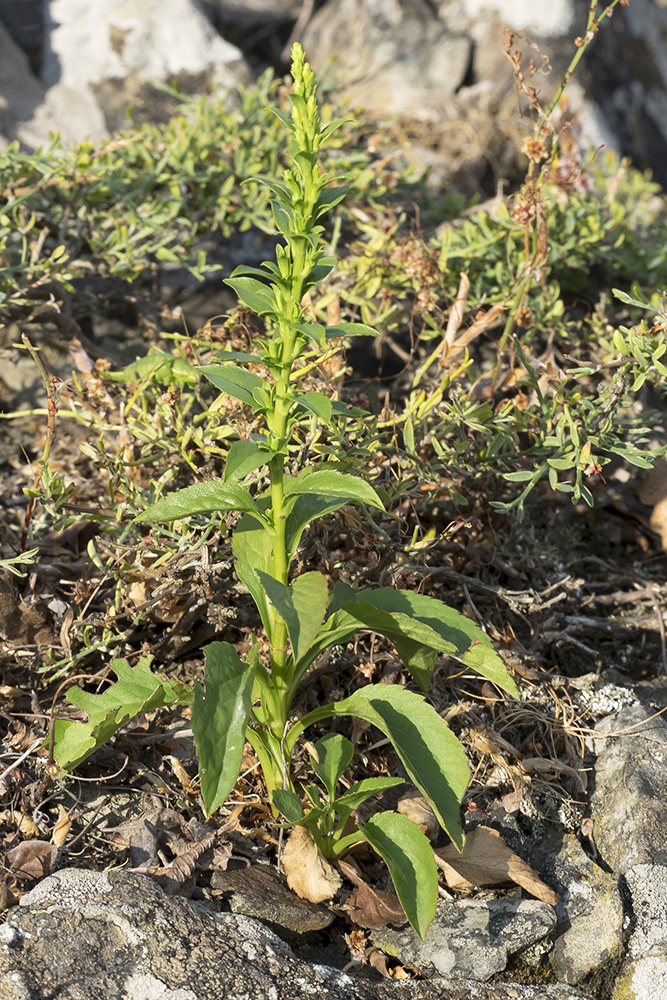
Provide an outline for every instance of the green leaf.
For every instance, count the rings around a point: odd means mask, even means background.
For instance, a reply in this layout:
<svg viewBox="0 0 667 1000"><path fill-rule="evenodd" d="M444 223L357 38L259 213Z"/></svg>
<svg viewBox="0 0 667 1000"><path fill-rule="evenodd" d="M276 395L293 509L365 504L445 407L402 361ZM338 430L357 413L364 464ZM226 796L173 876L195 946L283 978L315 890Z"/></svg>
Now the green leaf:
<svg viewBox="0 0 667 1000"><path fill-rule="evenodd" d="M437 869L432 848L427 838L415 823L400 813L384 812L375 815L365 823L361 830L364 837L374 850L381 856L390 872L400 902L411 925L419 937L423 940L436 911L438 892Z"/></svg>
<svg viewBox="0 0 667 1000"><path fill-rule="evenodd" d="M326 339L334 339L342 337L363 336L370 336L375 337L379 336L379 331L371 327L361 323L340 323L335 326L326 327Z"/></svg>
<svg viewBox="0 0 667 1000"><path fill-rule="evenodd" d="M392 777L394 778L375 778L363 779L355 784L343 795L335 800L335 808L338 818L338 825L341 832L342 832L352 812L368 799L399 785L404 784L404 778Z"/></svg>
<svg viewBox="0 0 667 1000"><path fill-rule="evenodd" d="M330 802L334 802L336 785L352 760L354 752L352 743L341 734L329 733L315 743L314 748L317 758L311 761L313 770L326 788Z"/></svg>
<svg viewBox="0 0 667 1000"><path fill-rule="evenodd" d="M266 450L253 441L238 441L231 445L228 453L223 476L223 482L233 482L242 479L247 475L268 462L271 456Z"/></svg>
<svg viewBox="0 0 667 1000"><path fill-rule="evenodd" d="M351 716L365 720L375 726L389 738L411 779L430 803L439 821L457 847L461 848L464 840L459 820L459 808L469 780L469 771L464 750L445 722L422 696L396 685L368 685L342 701L326 706L326 714ZM324 708L315 711L323 717ZM306 715L301 724L309 719Z"/></svg>
<svg viewBox="0 0 667 1000"><path fill-rule="evenodd" d="M377 590L363 590L356 593L356 599L393 613L402 613L427 625L455 648L454 656L513 696L518 697L519 693L514 682L507 672L503 662L494 649L491 640L480 627L458 612L437 599L424 595L391 588L381 588Z"/></svg>
<svg viewBox="0 0 667 1000"><path fill-rule="evenodd" d="M261 524L268 526L266 518L246 488L234 483L223 483L217 480L209 480L183 489L167 495L145 509L135 520L142 522L167 522L202 513L236 511L248 513Z"/></svg>
<svg viewBox="0 0 667 1000"><path fill-rule="evenodd" d="M525 470L516 472L506 473L502 474L504 479L510 482L519 482L528 481L532 479L534 475L534 471Z"/></svg>
<svg viewBox="0 0 667 1000"><path fill-rule="evenodd" d="M202 794L207 812L210 816L224 801L235 782L239 772L251 707L251 695L255 672L259 661L259 646L254 646L248 663L242 662L235 648L229 643L215 642L206 647L205 689L196 683L192 713L192 726L200 767Z"/></svg>
<svg viewBox="0 0 667 1000"><path fill-rule="evenodd" d="M296 397L296 402L314 414L327 425L331 425L332 415L332 404L330 399L322 393L316 392L312 392L305 394L301 394Z"/></svg>
<svg viewBox="0 0 667 1000"><path fill-rule="evenodd" d="M91 694L78 688L70 688L65 699L88 714L89 721L56 720L54 728L54 756L61 769L71 770L92 754L96 749L104 744L128 721L148 711L174 703L189 704L193 698L189 687L171 682L151 672L149 668L150 657L142 657L135 667L131 667L126 659L112 660L111 667L118 679L101 694Z"/></svg>
<svg viewBox="0 0 667 1000"><path fill-rule="evenodd" d="M382 510L384 506L374 489L362 479L352 475L316 467L308 467L295 477L284 477L285 496L291 496L310 493L343 499L347 502L358 501Z"/></svg>
<svg viewBox="0 0 667 1000"><path fill-rule="evenodd" d="M300 659L310 647L322 624L328 603L328 588L326 579L320 572L308 572L298 577L290 586L286 587L266 572L258 568L257 575L271 602L286 623L295 661Z"/></svg>
<svg viewBox="0 0 667 1000"><path fill-rule="evenodd" d="M272 803L276 807L289 823L299 823L305 816L304 810L298 795L293 791L289 789L275 789L272 796Z"/></svg>
<svg viewBox="0 0 667 1000"><path fill-rule="evenodd" d="M298 496L286 521L286 541L289 559L293 558L305 529L309 523L337 510L344 506L348 501L347 499L317 494L304 493Z"/></svg>
<svg viewBox="0 0 667 1000"><path fill-rule="evenodd" d="M232 550L236 558L236 574L248 589L258 609L264 628L268 631L271 626L271 617L266 593L258 574L262 572L268 575L273 568L273 539L269 531L260 526L246 514L240 520L232 534Z"/></svg>
<svg viewBox="0 0 667 1000"><path fill-rule="evenodd" d="M252 277L232 277L225 279L225 283L233 288L242 303L259 315L275 314L276 308L275 296L272 289L262 282Z"/></svg>
<svg viewBox="0 0 667 1000"><path fill-rule="evenodd" d="M235 365L228 364L224 365L214 364L205 366L201 366L197 369L214 385L223 392L249 406L255 411L261 408L257 400L255 393L265 388L266 384L259 376Z"/></svg>

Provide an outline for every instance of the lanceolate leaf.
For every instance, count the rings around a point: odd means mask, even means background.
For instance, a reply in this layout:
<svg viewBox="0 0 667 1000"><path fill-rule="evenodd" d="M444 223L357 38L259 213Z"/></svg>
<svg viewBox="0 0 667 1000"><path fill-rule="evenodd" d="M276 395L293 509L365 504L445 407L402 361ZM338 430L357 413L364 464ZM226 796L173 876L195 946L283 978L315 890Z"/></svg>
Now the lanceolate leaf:
<svg viewBox="0 0 667 1000"><path fill-rule="evenodd" d="M326 578L318 572L308 572L297 578L293 584L287 587L259 568L257 575L271 602L286 623L294 657L296 661L306 653L319 630L325 614L328 602L328 590Z"/></svg>
<svg viewBox="0 0 667 1000"><path fill-rule="evenodd" d="M267 451L253 441L236 441L229 449L224 471L223 480L226 483L242 479L247 475L268 462L271 456Z"/></svg>
<svg viewBox="0 0 667 1000"><path fill-rule="evenodd" d="M445 722L421 696L396 685L368 685L344 700L316 710L305 717L290 735L316 716L321 717L342 715L360 718L374 725L390 739L410 777L430 803L440 823L457 846L462 848L463 836L459 819L460 803L469 781L469 771L464 750Z"/></svg>
<svg viewBox="0 0 667 1000"><path fill-rule="evenodd" d="M255 394L264 389L265 383L258 375L232 364L213 364L205 366L201 366L197 369L214 385L223 392L249 406L254 410L260 408Z"/></svg>
<svg viewBox="0 0 667 1000"><path fill-rule="evenodd" d="M285 477L285 495L292 495L312 493L343 499L347 502L357 501L380 509L384 509L382 502L373 488L363 480L355 476L328 469L307 467L297 477Z"/></svg>
<svg viewBox="0 0 667 1000"><path fill-rule="evenodd" d="M502 660L495 651L489 637L473 622L435 598L406 591L382 588L377 590L363 590L356 593L357 600L369 603L382 610L404 614L423 623L436 632L448 643L455 647L453 655L507 692L518 698L518 691L514 682L507 672Z"/></svg>
<svg viewBox="0 0 667 1000"><path fill-rule="evenodd" d="M262 282L252 277L230 277L224 282L233 288L241 301L250 309L260 315L274 313L276 309L275 297L271 288Z"/></svg>
<svg viewBox="0 0 667 1000"><path fill-rule="evenodd" d="M192 725L200 766L202 794L208 815L212 814L224 801L235 782L239 771L251 706L251 694L255 671L259 660L258 646L253 647L249 663L242 662L234 647L228 643L215 642L206 647L205 689L195 684Z"/></svg>
<svg viewBox="0 0 667 1000"><path fill-rule="evenodd" d="M296 401L302 406L317 416L327 425L331 424L332 414L332 404L328 397L321 393L315 392L311 392L306 394L301 394L296 397Z"/></svg>
<svg viewBox="0 0 667 1000"><path fill-rule="evenodd" d="M273 565L273 546L271 534L246 515L240 519L232 535L232 549L236 559L236 574L248 589L256 604L265 629L270 629L271 620L267 596L259 576L260 571L269 576Z"/></svg>
<svg viewBox="0 0 667 1000"><path fill-rule="evenodd" d="M293 558L305 529L309 523L341 508L349 501L344 498L328 496L318 493L313 494L305 493L297 496L286 521L286 541L289 560Z"/></svg>
<svg viewBox="0 0 667 1000"><path fill-rule="evenodd" d="M266 519L255 501L246 489L235 483L225 483L215 480L209 480L183 489L167 495L145 509L135 520L146 522L166 522L201 513L232 511L244 511L261 524L268 526Z"/></svg>
<svg viewBox="0 0 667 1000"><path fill-rule="evenodd" d="M339 733L329 733L316 742L314 749L318 759L312 759L312 766L315 773L322 782L328 793L330 803L334 799L336 786L339 780L351 762L354 752L352 743Z"/></svg>
<svg viewBox="0 0 667 1000"><path fill-rule="evenodd" d="M171 704L180 703L190 704L192 697L190 689L184 685L172 683L149 670L150 657L143 657L134 668L124 659L112 660L111 667L119 679L100 694L92 694L77 688L71 688L66 695L68 701L88 714L89 721L57 720L55 724L54 758L65 771L73 769L107 741L127 722L145 712Z"/></svg>
<svg viewBox="0 0 667 1000"><path fill-rule="evenodd" d="M342 337L359 336L379 336L379 331L371 327L361 323L340 323L335 326L326 327L326 339L334 339Z"/></svg>
<svg viewBox="0 0 667 1000"><path fill-rule="evenodd" d="M438 892L437 870L432 848L427 838L415 823L400 813L383 812L375 815L362 827L361 832L366 840L384 860L391 875L400 902L411 925L419 937L423 940L436 911Z"/></svg>

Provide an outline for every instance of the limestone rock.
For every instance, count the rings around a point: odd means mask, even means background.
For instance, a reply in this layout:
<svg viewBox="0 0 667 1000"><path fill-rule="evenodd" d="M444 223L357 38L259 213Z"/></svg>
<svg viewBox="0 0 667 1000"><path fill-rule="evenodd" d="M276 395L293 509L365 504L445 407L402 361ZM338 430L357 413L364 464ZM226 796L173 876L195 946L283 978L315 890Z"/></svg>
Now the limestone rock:
<svg viewBox="0 0 667 1000"><path fill-rule="evenodd" d="M106 873L69 869L47 878L23 898L0 929L0 1000L149 1000L300 1000L312 996L320 1000L547 1000L590 1000L586 993L566 985L534 987L511 984L488 985L472 981L377 983L360 980L324 967L312 967L296 958L289 947L258 921L233 914L213 914L202 905L177 897L167 897L151 879L118 871Z"/></svg>
<svg viewBox="0 0 667 1000"><path fill-rule="evenodd" d="M627 870L625 878L630 895L634 924L628 948L629 960L618 978L613 1000L623 1000L627 996L631 996L636 1000L658 1000L667 995L667 869L661 865L639 864Z"/></svg>
<svg viewBox="0 0 667 1000"><path fill-rule="evenodd" d="M159 90L156 85L175 82L187 94L233 89L238 83L250 83L251 74L239 50L221 38L194 0L96 0L94 5L85 0L50 0L46 8L45 41L41 76L43 85L47 88L46 99L34 121L34 128L47 135L49 130L58 130L66 141L101 137L126 125L125 110L130 105L136 120L163 121L173 112L174 100Z"/></svg>
<svg viewBox="0 0 667 1000"><path fill-rule="evenodd" d="M25 55L3 26L0 23L0 136L4 137L5 143L15 139L24 140L28 133L27 124L44 98L44 89L33 75Z"/></svg>
<svg viewBox="0 0 667 1000"><path fill-rule="evenodd" d="M596 845L604 862L616 873L623 874L636 864L667 864L667 842L664 837L667 826L667 723L662 715L644 722L653 712L642 706L632 706L604 719L595 728L600 737L593 737L594 749L597 755L594 771L594 785L590 800L590 807ZM621 731L621 735L603 738L603 734Z"/></svg>
<svg viewBox="0 0 667 1000"><path fill-rule="evenodd" d="M616 876L606 873L585 854L576 837L567 835L558 854L548 859L539 872L559 894L559 903L556 909L557 924L556 937L551 959L556 969L559 980L576 984L619 954L624 938L624 911Z"/></svg>
<svg viewBox="0 0 667 1000"><path fill-rule="evenodd" d="M460 900L452 902L439 900L434 920L428 930L424 941L420 940L411 928L396 930L388 927L372 933L371 940L378 947L396 957L403 963L416 965L424 974L464 978L468 977L484 981L506 968L509 956L542 940L552 931L556 923L554 909L547 904L533 900L492 899L488 900Z"/></svg>
<svg viewBox="0 0 667 1000"><path fill-rule="evenodd" d="M342 97L381 114L423 116L428 113L429 104L455 92L464 80L471 56L472 41L462 33L452 33L438 17L433 5L426 0L383 0L382 4L371 0L330 0L312 19L303 35L303 45L316 73L335 75L342 86ZM332 56L335 60L332 68L327 67Z"/></svg>

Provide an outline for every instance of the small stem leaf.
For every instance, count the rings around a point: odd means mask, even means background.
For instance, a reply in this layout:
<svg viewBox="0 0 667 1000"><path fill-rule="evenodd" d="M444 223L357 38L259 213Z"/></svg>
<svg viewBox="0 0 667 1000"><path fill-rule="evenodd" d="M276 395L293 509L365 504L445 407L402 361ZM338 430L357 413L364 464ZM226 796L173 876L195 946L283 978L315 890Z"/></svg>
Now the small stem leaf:
<svg viewBox="0 0 667 1000"><path fill-rule="evenodd" d="M212 814L223 802L236 781L239 771L251 708L251 695L255 671L259 660L258 646L253 647L249 662L244 664L232 644L216 642L206 646L205 690L196 683L192 713L192 725L200 767L202 794L208 814Z"/></svg>
<svg viewBox="0 0 667 1000"><path fill-rule="evenodd" d="M335 800L335 809L338 816L339 830L343 830L352 812L365 801L393 787L403 784L405 779L394 777L392 778L374 778L364 779L356 783L343 795Z"/></svg>
<svg viewBox="0 0 667 1000"><path fill-rule="evenodd" d="M269 599L286 623L295 661L307 652L319 631L325 614L328 601L328 590L326 578L318 572L308 572L298 577L292 585L286 587L267 573L258 568L257 575Z"/></svg>
<svg viewBox="0 0 667 1000"><path fill-rule="evenodd" d="M400 902L411 925L419 937L423 940L436 911L438 892L437 868L429 841L416 824L401 814L392 812L382 812L374 816L362 827L361 832L368 843L381 856L390 872Z"/></svg>
<svg viewBox="0 0 667 1000"><path fill-rule="evenodd" d="M225 280L226 284L233 288L240 300L250 309L259 315L276 314L276 301L272 288L260 281L251 277L231 277Z"/></svg>
<svg viewBox="0 0 667 1000"><path fill-rule="evenodd" d="M249 406L255 411L258 409L255 393L265 388L265 382L257 375L232 364L213 364L204 366L199 366L198 371L202 374L214 385L223 392Z"/></svg>
<svg viewBox="0 0 667 1000"><path fill-rule="evenodd" d="M375 337L379 336L379 331L371 327L361 323L340 323L335 326L326 327L326 339L334 339L342 337L363 336L370 336Z"/></svg>
<svg viewBox="0 0 667 1000"><path fill-rule="evenodd" d="M311 761L313 770L320 779L325 787L329 796L329 801L333 802L335 798L335 789L338 781L349 765L353 757L354 750L351 742L342 735L335 733L329 733L317 741L314 748L318 759Z"/></svg>
<svg viewBox="0 0 667 1000"><path fill-rule="evenodd" d="M135 520L143 522L167 522L202 513L233 511L244 511L265 528L269 527L267 520L248 490L236 483L225 483L215 480L209 480L171 493L146 508Z"/></svg>
<svg viewBox="0 0 667 1000"><path fill-rule="evenodd" d="M356 476L322 468L308 467L295 477L285 478L285 495L316 494L343 499L347 502L358 501L384 511L384 506L374 489L364 481Z"/></svg>
<svg viewBox="0 0 667 1000"><path fill-rule="evenodd" d="M332 423L332 404L328 397L321 393L315 392L311 392L306 394L301 394L296 397L296 402L314 414L328 426Z"/></svg>
<svg viewBox="0 0 667 1000"><path fill-rule="evenodd" d="M464 749L445 722L422 696L395 685L367 685L343 701L316 710L301 720L301 725L314 719L315 713L324 712L331 716L344 715L360 718L374 725L387 736L396 750L411 779L430 803L440 823L456 845L461 848L464 840L459 820L460 803L469 781L469 771Z"/></svg>
<svg viewBox="0 0 667 1000"><path fill-rule="evenodd" d="M229 449L224 471L223 479L225 483L238 481L268 462L271 456L268 451L253 441L236 441Z"/></svg>
<svg viewBox="0 0 667 1000"><path fill-rule="evenodd" d="M271 534L245 514L240 520L232 534L232 549L236 559L236 574L248 589L257 607L265 629L270 629L271 615L265 590L257 573L262 572L269 575L273 567L273 543Z"/></svg>
<svg viewBox="0 0 667 1000"><path fill-rule="evenodd" d="M149 668L150 657L142 657L134 668L124 658L111 661L111 668L119 678L101 694L92 694L79 688L72 688L67 692L66 700L88 714L89 721L56 720L54 730L54 756L60 767L66 770L72 770L90 756L96 749L104 744L127 722L148 711L174 703L191 704L192 694L188 686L171 682L151 672Z"/></svg>

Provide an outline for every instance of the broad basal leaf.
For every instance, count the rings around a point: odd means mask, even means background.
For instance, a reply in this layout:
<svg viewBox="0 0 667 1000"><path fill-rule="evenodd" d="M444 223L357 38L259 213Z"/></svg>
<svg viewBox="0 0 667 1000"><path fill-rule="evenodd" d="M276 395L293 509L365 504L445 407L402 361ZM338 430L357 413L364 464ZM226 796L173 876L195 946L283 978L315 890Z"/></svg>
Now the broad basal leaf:
<svg viewBox="0 0 667 1000"><path fill-rule="evenodd" d="M88 723L63 719L55 722L54 758L64 770L71 770L83 761L99 747L106 743L122 726L132 719L150 710L176 703L189 704L193 698L189 687L171 682L151 672L149 668L150 657L143 657L134 668L124 659L112 660L111 667L119 679L100 694L92 694L77 688L70 688L65 699L88 714Z"/></svg>
<svg viewBox="0 0 667 1000"><path fill-rule="evenodd" d="M445 722L421 696L396 685L367 685L343 701L326 706L327 714L353 716L375 725L390 740L412 780L429 802L443 827L456 845L461 848L464 839L459 820L460 803L469 782L469 771L464 750ZM323 708L316 710L319 714L325 713Z"/></svg>
<svg viewBox="0 0 667 1000"><path fill-rule="evenodd" d="M325 615L328 602L328 589L326 578L318 572L310 572L302 574L288 588L258 567L257 574L262 585L271 602L286 623L294 657L296 661L306 653L319 630Z"/></svg>
<svg viewBox="0 0 667 1000"><path fill-rule="evenodd" d="M518 698L518 691L514 682L508 673L501 659L495 651L491 641L478 625L437 599L417 593L389 588L382 588L377 590L363 590L356 593L356 600L370 603L375 607L388 612L404 614L423 623L442 636L445 641L454 647L453 654L467 666L475 670L512 695Z"/></svg>
<svg viewBox="0 0 667 1000"><path fill-rule="evenodd" d="M392 812L383 812L375 815L360 829L365 839L384 860L391 875L399 900L412 927L420 938L424 939L429 925L435 915L438 893L437 870L431 845L419 828L405 816Z"/></svg>
<svg viewBox="0 0 667 1000"><path fill-rule="evenodd" d="M147 507L135 520L143 522L167 522L202 513L233 511L245 512L268 529L268 522L248 490L236 483L224 483L218 480L209 480L174 492L163 497L155 503Z"/></svg>
<svg viewBox="0 0 667 1000"><path fill-rule="evenodd" d="M208 814L212 814L224 801L238 776L251 707L251 695L254 677L259 658L258 647L253 647L249 662L244 664L233 645L216 641L205 648L206 658L205 687L195 684L192 725L200 767L202 794Z"/></svg>

